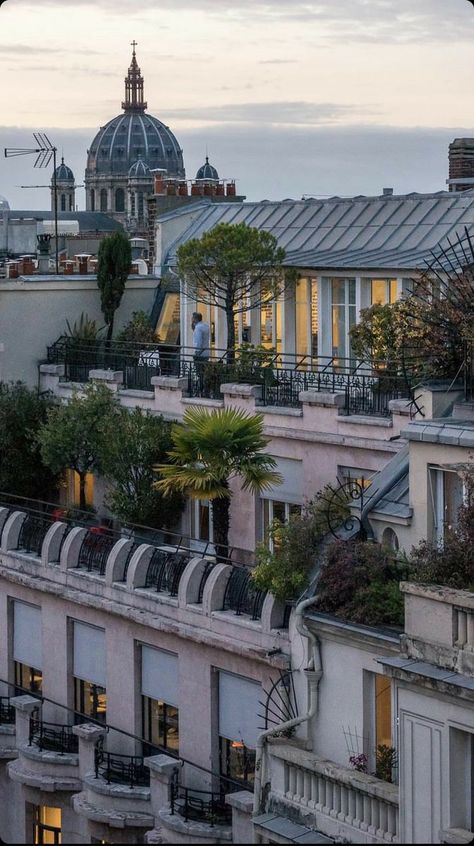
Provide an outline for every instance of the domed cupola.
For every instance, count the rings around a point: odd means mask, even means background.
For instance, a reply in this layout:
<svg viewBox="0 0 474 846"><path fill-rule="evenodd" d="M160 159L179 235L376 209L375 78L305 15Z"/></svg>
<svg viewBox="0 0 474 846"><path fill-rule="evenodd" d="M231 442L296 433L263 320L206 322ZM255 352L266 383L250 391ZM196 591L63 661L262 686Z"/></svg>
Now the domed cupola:
<svg viewBox="0 0 474 846"><path fill-rule="evenodd" d="M205 164L201 166L197 172L196 177L196 181L215 182L219 182L219 176L216 168L212 166L209 162L208 156L206 156Z"/></svg>
<svg viewBox="0 0 474 846"><path fill-rule="evenodd" d="M128 175L129 179L146 178L151 179L151 174L149 166L140 158L130 167Z"/></svg>
<svg viewBox="0 0 474 846"><path fill-rule="evenodd" d="M54 176L56 179L57 203L58 211L65 212L75 211L75 181L73 171L64 162L64 157L61 157L61 163L57 167L51 180L51 209L54 213L55 202L54 204Z"/></svg>
<svg viewBox="0 0 474 846"><path fill-rule="evenodd" d="M182 150L175 136L166 125L146 111L147 104L144 98L144 79L137 61L134 41L131 61L125 81L125 97L122 103L123 112L102 126L89 146L85 176L86 204L87 210L107 212L124 224L130 211L125 208L129 179L150 179L150 184L145 193L153 194L153 180L150 170L159 170L169 178L184 179L185 173Z"/></svg>

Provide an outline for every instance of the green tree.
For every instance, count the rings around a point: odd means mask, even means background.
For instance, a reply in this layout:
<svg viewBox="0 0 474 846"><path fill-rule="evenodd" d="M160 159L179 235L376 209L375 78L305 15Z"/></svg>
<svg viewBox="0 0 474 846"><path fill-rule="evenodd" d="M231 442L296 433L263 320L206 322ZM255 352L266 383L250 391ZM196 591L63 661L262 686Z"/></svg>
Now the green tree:
<svg viewBox="0 0 474 846"><path fill-rule="evenodd" d="M289 279L282 266L286 251L277 245L277 241L271 233L255 229L244 224L233 224L221 223L198 239L193 239L180 246L177 252L178 272L183 282L186 293L192 298L222 309L226 315L228 362L233 361L236 342L235 331L235 317L249 309L249 303L256 308L278 296Z"/></svg>
<svg viewBox="0 0 474 846"><path fill-rule="evenodd" d="M157 470L163 477L157 484L157 489L168 495L172 492L179 491L195 499L206 499L211 500L214 532L214 542L219 558L226 558L228 554L228 537L230 522L231 481L235 476L241 479L243 489L256 494L282 482L281 476L274 469L276 465L274 459L262 451L268 442L263 433L263 415L250 415L237 409L227 409L212 411L203 408L187 409L183 419L183 425L174 425L172 429L173 448L168 454L170 463L158 465Z"/></svg>
<svg viewBox="0 0 474 846"><path fill-rule="evenodd" d="M155 464L166 461L167 453L172 447L171 426L162 416L154 416L137 408L131 412L126 409L120 409L118 421L114 417L105 438L102 459L103 474L112 482L112 489L107 498L107 503L115 515L124 522L156 527L173 526L183 507L183 499L181 494L173 494L166 497L156 489L155 482L161 478L154 469Z"/></svg>
<svg viewBox="0 0 474 846"><path fill-rule="evenodd" d="M98 254L97 281L101 296L101 308L108 328L107 335L107 340L111 339L113 334L114 320L115 313L121 303L127 279L130 272L132 258L130 241L123 231L118 231L103 239L100 244Z"/></svg>
<svg viewBox="0 0 474 846"><path fill-rule="evenodd" d="M36 390L30 390L23 382L0 384L0 490L9 493L30 498L51 499L56 495L58 479L43 462L36 436L42 423L46 420L47 414L52 405L48 396L39 396Z"/></svg>
<svg viewBox="0 0 474 846"><path fill-rule="evenodd" d="M48 412L46 422L39 428L38 439L43 461L54 473L61 473L70 468L78 473L80 482L80 508L84 510L86 506L85 487L87 472L101 472L102 468L105 438L110 430L110 418L118 416L118 404L116 399L108 388L102 385L89 384L84 387L84 396L74 393L68 403L51 408Z"/></svg>

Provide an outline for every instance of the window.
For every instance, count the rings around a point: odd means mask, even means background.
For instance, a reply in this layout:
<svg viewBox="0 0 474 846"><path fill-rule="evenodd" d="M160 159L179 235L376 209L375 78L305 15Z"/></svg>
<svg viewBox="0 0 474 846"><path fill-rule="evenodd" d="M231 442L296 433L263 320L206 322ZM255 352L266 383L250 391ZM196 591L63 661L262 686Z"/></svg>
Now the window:
<svg viewBox="0 0 474 846"><path fill-rule="evenodd" d="M281 301L268 300L261 305L261 324L260 329L261 345L266 348L274 348L277 352L281 352L282 342L282 318Z"/></svg>
<svg viewBox="0 0 474 846"><path fill-rule="evenodd" d="M143 725L143 737L151 746L163 747L178 753L179 749L178 677L178 655L143 644L141 648L141 682ZM153 754L153 750L147 749L144 754Z"/></svg>
<svg viewBox="0 0 474 846"><path fill-rule="evenodd" d="M104 629L74 620L73 627L73 670L74 692L74 711L105 724L107 704L106 689L105 634Z"/></svg>
<svg viewBox="0 0 474 846"><path fill-rule="evenodd" d="M100 192L100 211L103 212L107 212L107 193L106 189L102 189Z"/></svg>
<svg viewBox="0 0 474 846"><path fill-rule="evenodd" d="M71 469L66 470L66 490L67 504L74 506L78 506L80 501L80 478L78 473ZM94 502L94 475L91 473L87 473L85 480L85 490L86 506L93 506Z"/></svg>
<svg viewBox="0 0 474 846"><path fill-rule="evenodd" d="M106 690L104 687L78 678L74 678L74 709L76 714L86 716L92 720L102 723L106 722L107 703Z"/></svg>
<svg viewBox="0 0 474 846"><path fill-rule="evenodd" d="M60 808L41 806L33 806L33 818L34 822L33 839L33 844L61 844L61 835L62 813Z"/></svg>
<svg viewBox="0 0 474 846"><path fill-rule="evenodd" d="M394 303L398 298L398 284L396 279L373 279L371 282L371 303L383 305Z"/></svg>
<svg viewBox="0 0 474 846"><path fill-rule="evenodd" d="M115 192L115 208L116 212L123 212L125 209L125 194L123 188L117 188Z"/></svg>
<svg viewBox="0 0 474 846"><path fill-rule="evenodd" d="M386 527L383 532L382 537L382 544L392 550L397 551L399 550L399 542L398 537L395 531L390 527Z"/></svg>
<svg viewBox="0 0 474 846"><path fill-rule="evenodd" d="M391 705L391 679L380 674L375 674L375 678L374 682L375 688L375 744L376 748L381 745L389 747L392 746L392 728Z"/></svg>
<svg viewBox="0 0 474 846"><path fill-rule="evenodd" d="M179 713L177 708L162 701L156 700L146 696L142 696L143 718L143 736L147 743L144 751L144 755L151 755L155 754L153 748L170 749L177 754L179 753Z"/></svg>
<svg viewBox="0 0 474 846"><path fill-rule="evenodd" d="M367 469L345 466L339 466L337 476L338 480L346 484L350 482L354 482L364 488L364 490L370 486L377 471Z"/></svg>
<svg viewBox="0 0 474 846"><path fill-rule="evenodd" d="M297 356L305 356L317 358L318 352L318 291L317 280L308 278L298 279L296 284L295 299L295 348Z"/></svg>
<svg viewBox="0 0 474 846"><path fill-rule="evenodd" d="M464 502L465 494L465 487L462 479L456 471L437 467L428 467L428 508L431 530L432 542L438 545L443 545L446 531L456 526L457 522L459 509Z"/></svg>
<svg viewBox="0 0 474 846"><path fill-rule="evenodd" d="M260 701L261 695L261 685L254 681L231 673L219 671L219 750L221 775L237 780L247 787L254 783L256 741L259 731L260 719L258 715L261 711ZM224 782L223 788L227 789Z"/></svg>
<svg viewBox="0 0 474 846"><path fill-rule="evenodd" d="M209 500L191 500L190 504L191 510L191 534L194 539L213 542L213 532L212 509L211 504Z"/></svg>
<svg viewBox="0 0 474 846"><path fill-rule="evenodd" d="M449 796L449 809L450 827L474 831L474 736L471 732L450 728L449 733L449 759L450 763Z"/></svg>
<svg viewBox="0 0 474 846"><path fill-rule="evenodd" d="M144 197L143 192L139 192L138 195L138 201L137 205L138 213L138 217L141 221L142 220L144 215Z"/></svg>
<svg viewBox="0 0 474 846"><path fill-rule="evenodd" d="M66 196L63 192L63 194L61 194L60 203L61 211L64 212L66 211Z"/></svg>
<svg viewBox="0 0 474 846"><path fill-rule="evenodd" d="M41 611L40 607L14 600L13 605L13 653L15 686L36 693L41 692L42 684L42 634Z"/></svg>
<svg viewBox="0 0 474 846"><path fill-rule="evenodd" d="M158 320L156 328L156 335L161 343L175 345L179 343L180 327L180 295L177 293L167 293L164 298L163 305Z"/></svg>
<svg viewBox="0 0 474 846"><path fill-rule="evenodd" d="M336 358L346 359L352 357L349 332L356 322L356 286L355 279L331 279L332 313L332 355Z"/></svg>
<svg viewBox="0 0 474 846"><path fill-rule="evenodd" d="M91 189L90 194L90 205L91 211L95 211L95 190L93 189Z"/></svg>
<svg viewBox="0 0 474 846"><path fill-rule="evenodd" d="M262 538L268 545L272 552L274 549L274 541L269 535L270 528L274 520L278 520L281 524L289 521L290 517L301 514L301 505L273 500L263 499L262 504Z"/></svg>
<svg viewBox="0 0 474 846"><path fill-rule="evenodd" d="M25 691L29 691L31 693L41 693L42 687L42 671L19 662L15 660L14 665L14 680L16 691L16 695L22 695Z"/></svg>

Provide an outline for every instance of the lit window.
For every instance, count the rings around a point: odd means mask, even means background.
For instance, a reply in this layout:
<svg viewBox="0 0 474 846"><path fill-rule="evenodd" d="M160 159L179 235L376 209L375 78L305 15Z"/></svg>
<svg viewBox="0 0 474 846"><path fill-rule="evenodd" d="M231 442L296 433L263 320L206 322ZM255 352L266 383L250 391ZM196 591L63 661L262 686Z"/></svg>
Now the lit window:
<svg viewBox="0 0 474 846"><path fill-rule="evenodd" d="M106 689L101 686L78 678L74 678L74 709L77 715L87 716L92 720L102 723L106 723L107 702Z"/></svg>
<svg viewBox="0 0 474 846"><path fill-rule="evenodd" d="M144 753L146 755L151 755L155 754L153 748L173 750L178 755L179 749L179 713L177 708L164 702L155 700L147 696L142 696L143 718L143 736L147 743Z"/></svg>
<svg viewBox="0 0 474 846"><path fill-rule="evenodd" d="M33 806L33 815L34 823L33 840L34 844L61 844L62 840L61 832L62 818L62 813L60 808L41 806Z"/></svg>
<svg viewBox="0 0 474 846"><path fill-rule="evenodd" d="M66 488L67 504L69 505L78 507L80 502L80 478L78 473L71 469L66 470ZM87 473L85 479L85 494L86 504L88 507L92 507L94 502L94 475L91 473Z"/></svg>
<svg viewBox="0 0 474 846"><path fill-rule="evenodd" d="M271 551L274 551L275 542L270 535L270 529L274 521L278 521L283 524L289 521L291 517L296 516L301 514L301 505L297 504L267 499L263 499L262 504L262 518L263 540L269 547Z"/></svg>
<svg viewBox="0 0 474 846"><path fill-rule="evenodd" d="M337 359L346 359L351 357L352 352L349 332L356 322L356 284L355 279L339 279L335 278L330 280L331 285L332 307L332 355Z"/></svg>
<svg viewBox="0 0 474 846"><path fill-rule="evenodd" d="M383 305L388 304L392 304L398 299L398 285L396 279L373 279L371 282L371 303Z"/></svg>
<svg viewBox="0 0 474 846"><path fill-rule="evenodd" d="M17 695L20 695L26 691L33 693L41 693L42 687L42 674L41 670L30 667L15 660L14 665L14 672L15 684Z"/></svg>

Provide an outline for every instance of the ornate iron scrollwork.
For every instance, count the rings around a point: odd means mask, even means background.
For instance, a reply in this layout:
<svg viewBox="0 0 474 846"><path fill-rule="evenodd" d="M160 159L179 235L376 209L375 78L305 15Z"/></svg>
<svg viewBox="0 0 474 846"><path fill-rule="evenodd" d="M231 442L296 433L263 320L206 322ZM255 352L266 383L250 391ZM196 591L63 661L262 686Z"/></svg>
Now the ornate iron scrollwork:
<svg viewBox="0 0 474 846"><path fill-rule="evenodd" d="M360 479L350 478L340 484L335 488L330 488L322 495L321 500L326 506L324 513L329 532L337 539L345 539L349 537L356 537L361 540L365 539L365 532L361 518L364 506L364 499L365 491L364 478ZM356 502L359 507L359 516L352 510Z"/></svg>

